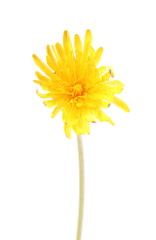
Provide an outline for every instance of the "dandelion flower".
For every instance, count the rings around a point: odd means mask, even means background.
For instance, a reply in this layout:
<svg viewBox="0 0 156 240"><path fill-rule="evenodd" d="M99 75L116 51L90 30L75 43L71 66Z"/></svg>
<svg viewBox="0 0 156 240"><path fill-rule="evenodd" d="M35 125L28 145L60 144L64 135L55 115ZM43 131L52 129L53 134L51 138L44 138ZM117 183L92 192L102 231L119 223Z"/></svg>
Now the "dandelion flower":
<svg viewBox="0 0 156 240"><path fill-rule="evenodd" d="M53 109L51 116L53 119L62 110L62 119L64 123L64 130L67 137L71 138L71 128L78 135L90 133L90 122L96 122L97 119L102 122L106 121L113 125L114 124L110 117L105 114L102 109L109 108L110 104L114 104L128 113L129 109L127 104L114 95L121 93L124 86L122 82L117 80L111 80L114 76L113 68L109 66L98 66L100 60L104 49L101 47L96 50L92 47L92 34L90 30L87 30L85 36L83 45L78 33L74 37L74 43L73 46L68 31L64 31L63 38L63 44L57 43L54 45L48 45L47 50L46 63L42 62L34 53L33 58L37 66L42 70L43 74L37 71L36 74L37 80L33 81L39 84L46 93L42 94L37 91L37 93L41 98L45 98L44 104L48 107Z"/></svg>

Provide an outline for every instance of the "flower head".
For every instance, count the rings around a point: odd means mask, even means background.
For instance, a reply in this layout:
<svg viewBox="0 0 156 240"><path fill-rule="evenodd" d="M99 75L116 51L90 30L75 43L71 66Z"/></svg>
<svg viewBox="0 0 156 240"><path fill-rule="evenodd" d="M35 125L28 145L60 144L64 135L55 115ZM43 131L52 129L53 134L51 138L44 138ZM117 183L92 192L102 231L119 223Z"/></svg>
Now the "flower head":
<svg viewBox="0 0 156 240"><path fill-rule="evenodd" d="M46 64L41 61L36 55L33 55L33 59L37 65L42 71L44 75L39 72L36 72L36 76L38 80L34 80L34 82L38 83L43 90L47 91L45 94L37 93L41 98L48 98L44 102L45 105L50 108L55 107L51 114L52 118L56 116L62 110L62 117L64 124L64 130L68 138L71 134L71 129L73 129L77 135L90 133L90 122L96 122L96 118L100 121L107 121L113 125L114 124L110 117L109 117L101 110L109 107L111 102L125 111L129 111L128 105L114 95L122 92L124 86L123 83L117 80L110 80L114 76L113 67L107 66L97 67L103 52L103 48L101 47L96 50L92 47L92 35L90 30L87 30L85 35L84 44L82 44L80 37L76 34L74 38L74 46L72 45L68 31L64 31L63 38L63 45L57 43L54 45L48 45L47 48Z"/></svg>

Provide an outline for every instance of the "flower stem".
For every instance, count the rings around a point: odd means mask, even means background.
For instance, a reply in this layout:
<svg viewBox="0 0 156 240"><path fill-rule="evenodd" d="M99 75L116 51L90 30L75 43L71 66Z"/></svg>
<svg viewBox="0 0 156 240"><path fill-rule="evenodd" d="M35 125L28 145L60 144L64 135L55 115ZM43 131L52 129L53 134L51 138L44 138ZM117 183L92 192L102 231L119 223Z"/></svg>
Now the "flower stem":
<svg viewBox="0 0 156 240"><path fill-rule="evenodd" d="M83 151L82 136L80 135L81 136L77 136L78 151L79 161L79 210L78 221L77 232L77 236L76 240L81 240L82 227L83 217L84 201L84 160Z"/></svg>

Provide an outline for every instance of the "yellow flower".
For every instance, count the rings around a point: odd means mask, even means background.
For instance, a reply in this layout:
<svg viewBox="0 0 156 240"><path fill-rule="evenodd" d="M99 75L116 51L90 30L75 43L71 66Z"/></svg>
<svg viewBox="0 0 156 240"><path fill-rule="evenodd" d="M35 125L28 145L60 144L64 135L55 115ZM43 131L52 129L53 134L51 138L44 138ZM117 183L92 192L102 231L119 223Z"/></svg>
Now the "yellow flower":
<svg viewBox="0 0 156 240"><path fill-rule="evenodd" d="M37 93L41 98L45 98L49 99L43 102L49 108L55 107L52 113L52 118L56 116L56 114L62 111L62 117L64 124L64 129L66 136L70 138L71 134L71 129L73 129L77 135L90 133L90 122L96 122L96 118L100 121L107 121L113 125L113 121L101 110L109 107L111 102L125 111L129 111L128 105L114 95L122 92L124 86L123 83L117 80L109 80L114 76L113 67L107 66L97 67L103 52L103 48L101 47L96 50L92 47L92 35L90 30L87 30L85 36L84 43L83 45L78 34L76 34L74 38L74 47L72 45L68 31L64 31L63 38L63 45L56 43L55 46L48 45L47 48L46 64L41 61L35 54L33 58L38 67L42 70L45 75L43 75L39 72L36 72L36 76L39 80L33 80L40 85L43 90L47 91L48 93L42 94L37 91Z"/></svg>

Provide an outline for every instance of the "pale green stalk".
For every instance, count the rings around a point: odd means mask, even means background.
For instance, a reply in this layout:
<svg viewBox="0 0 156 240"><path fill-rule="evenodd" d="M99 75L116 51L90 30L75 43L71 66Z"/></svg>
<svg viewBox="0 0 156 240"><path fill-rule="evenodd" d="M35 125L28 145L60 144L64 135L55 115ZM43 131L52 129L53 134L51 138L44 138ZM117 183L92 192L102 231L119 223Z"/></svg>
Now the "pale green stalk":
<svg viewBox="0 0 156 240"><path fill-rule="evenodd" d="M76 240L81 240L82 228L83 217L84 203L84 160L83 151L82 136L80 135L81 136L77 136L78 151L79 161L79 210L78 221L77 232L77 236Z"/></svg>

